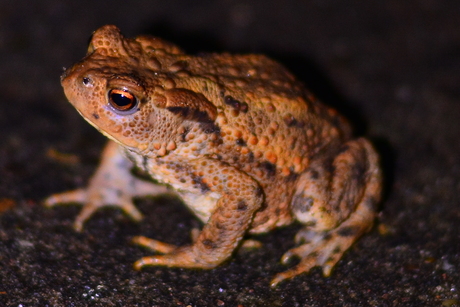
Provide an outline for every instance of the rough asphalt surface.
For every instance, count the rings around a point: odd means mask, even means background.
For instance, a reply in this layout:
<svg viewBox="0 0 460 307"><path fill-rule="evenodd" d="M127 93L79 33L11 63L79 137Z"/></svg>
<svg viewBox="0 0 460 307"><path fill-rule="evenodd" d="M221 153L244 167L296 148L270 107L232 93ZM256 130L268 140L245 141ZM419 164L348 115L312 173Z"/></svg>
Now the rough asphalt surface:
<svg viewBox="0 0 460 307"><path fill-rule="evenodd" d="M200 1L45 1L3 0L0 16L0 306L371 306L460 306L460 154L460 2L436 0L344 1L332 0ZM258 250L238 250L232 259L216 269L208 271L151 267L138 272L132 269L132 262L150 252L129 243L134 235L144 235L175 244L188 244L190 230L201 225L175 198L167 197L141 199L137 202L146 217L141 223L135 224L117 210L108 209L98 212L86 225L84 232L75 233L70 226L79 210L77 205L46 209L41 201L49 194L84 186L97 164L105 138L86 123L66 101L58 81L63 67L67 67L84 55L91 32L100 26L109 23L118 25L126 35L151 34L173 41L189 52L223 51L267 54L286 65L325 102L336 107L356 124L357 134L369 135L380 151L386 176L386 194L376 226L347 252L329 278L323 278L319 269L269 289L270 277L287 268L279 263L280 256L292 245L298 224L257 237L264 245Z"/></svg>

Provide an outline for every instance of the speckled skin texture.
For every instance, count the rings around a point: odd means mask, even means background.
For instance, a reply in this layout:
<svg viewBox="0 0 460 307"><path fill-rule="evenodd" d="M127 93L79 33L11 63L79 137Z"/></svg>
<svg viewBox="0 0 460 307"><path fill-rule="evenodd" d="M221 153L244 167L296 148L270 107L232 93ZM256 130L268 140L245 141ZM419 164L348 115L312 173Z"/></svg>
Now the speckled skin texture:
<svg viewBox="0 0 460 307"><path fill-rule="evenodd" d="M46 203L50 206L58 203L76 201L86 204L75 222L76 229L81 230L85 220L101 206L112 205L120 207L135 220L140 220L142 216L132 203L132 197L166 192L168 188L137 179L129 170L135 165L157 181L168 185L205 224L201 232L190 246L177 247L143 237L135 237L135 242L164 254L145 257L134 263L138 269L146 265L160 265L195 268L213 268L226 260L240 243L245 233L262 233L297 220L305 225L296 238L298 246L286 252L282 259L285 264L293 255L301 258L298 265L275 276L271 285L309 270L315 266L322 266L325 275L329 275L332 268L354 241L372 226L381 192L381 179L377 155L370 143L364 138L353 139L348 125L342 117L319 102L281 65L261 55L208 54L197 56L186 55L176 46L157 38L142 36L132 39L124 38L115 26L105 26L94 32L86 58L65 71L62 81L66 96L83 117L111 140L104 151L102 162L87 188L51 196Z"/></svg>

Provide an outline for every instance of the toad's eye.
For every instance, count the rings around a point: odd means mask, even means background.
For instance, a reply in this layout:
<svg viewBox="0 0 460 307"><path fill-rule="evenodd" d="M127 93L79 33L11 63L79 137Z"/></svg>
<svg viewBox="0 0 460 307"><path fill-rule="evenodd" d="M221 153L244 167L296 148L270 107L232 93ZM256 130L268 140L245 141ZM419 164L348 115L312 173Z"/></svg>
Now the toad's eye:
<svg viewBox="0 0 460 307"><path fill-rule="evenodd" d="M110 105L113 109L119 113L126 114L131 114L136 108L138 104L138 99L134 95L127 91L122 89L111 89L108 93L108 101Z"/></svg>

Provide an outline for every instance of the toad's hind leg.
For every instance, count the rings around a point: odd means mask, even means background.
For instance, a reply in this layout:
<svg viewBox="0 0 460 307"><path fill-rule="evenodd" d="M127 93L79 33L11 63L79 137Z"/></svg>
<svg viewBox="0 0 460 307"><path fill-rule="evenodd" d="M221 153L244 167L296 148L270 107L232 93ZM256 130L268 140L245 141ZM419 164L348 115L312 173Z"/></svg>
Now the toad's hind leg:
<svg viewBox="0 0 460 307"><path fill-rule="evenodd" d="M300 179L298 189L293 199L293 211L299 221L308 225L296 235L296 243L304 242L305 243L286 252L282 258L282 262L286 263L291 257L296 256L300 258L300 263L290 270L277 274L272 281L272 287L283 280L308 271L315 266L322 266L324 276L329 275L333 267L339 260L347 249L365 232L371 228L376 212L376 206L380 198L381 190L381 177L377 154L369 142L361 138L347 143L333 161L329 167L323 165L315 169L314 164L311 171L304 174Z"/></svg>

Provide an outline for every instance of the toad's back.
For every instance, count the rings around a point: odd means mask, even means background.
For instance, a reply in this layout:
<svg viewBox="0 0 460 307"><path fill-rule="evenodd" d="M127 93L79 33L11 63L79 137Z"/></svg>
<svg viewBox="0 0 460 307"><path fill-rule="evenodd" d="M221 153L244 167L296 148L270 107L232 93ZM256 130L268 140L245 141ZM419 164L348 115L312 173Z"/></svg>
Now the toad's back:
<svg viewBox="0 0 460 307"><path fill-rule="evenodd" d="M241 154L245 165L247 161L243 155L254 156L258 161L272 164L284 175L301 172L307 168L310 160L327 147L337 147L352 136L349 125L335 110L325 107L298 82L284 67L263 55L206 54L201 56L180 55L168 60L162 67L173 67L175 74L169 74L177 87L184 88L203 94L217 109L218 113L216 123L220 132L222 146L216 147L212 152L220 155L225 161L233 164L237 153Z"/></svg>

